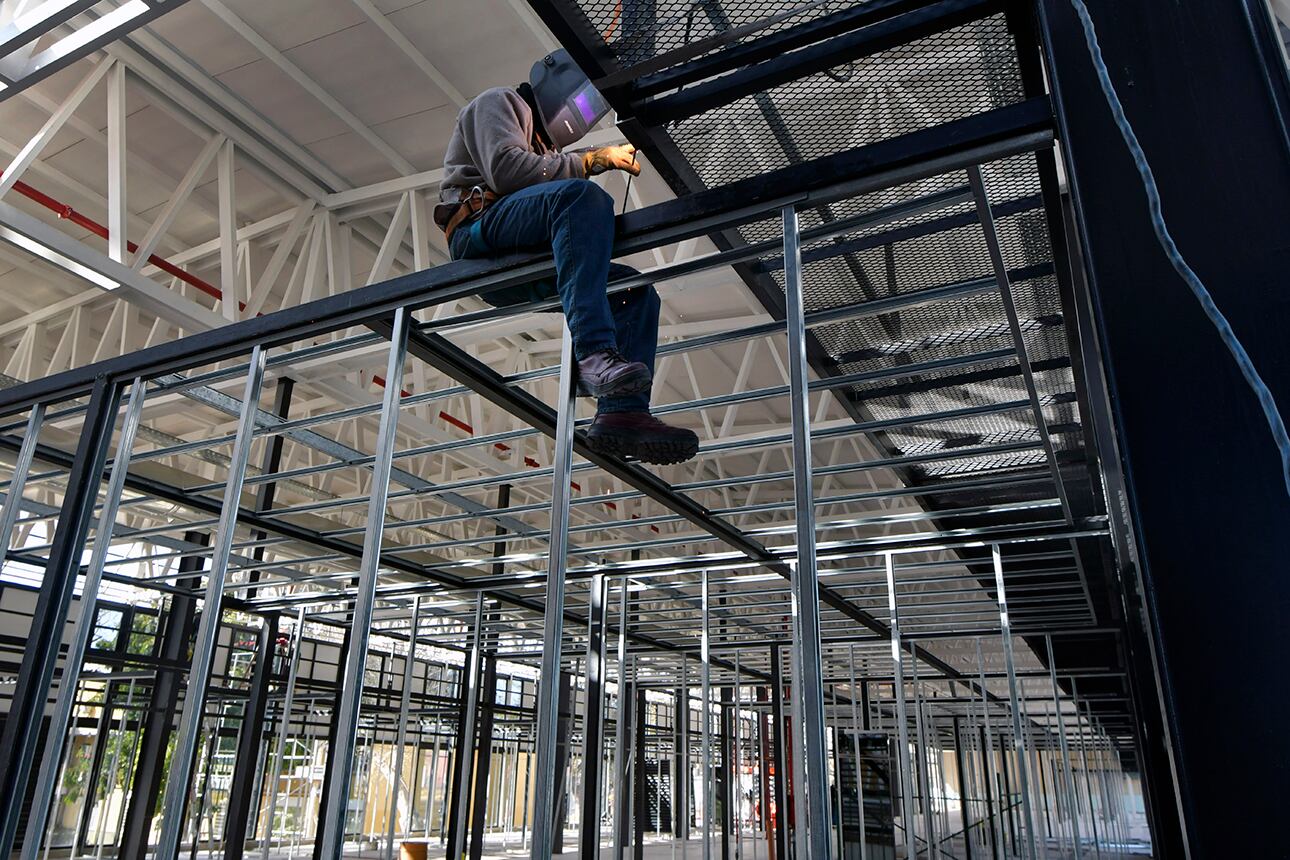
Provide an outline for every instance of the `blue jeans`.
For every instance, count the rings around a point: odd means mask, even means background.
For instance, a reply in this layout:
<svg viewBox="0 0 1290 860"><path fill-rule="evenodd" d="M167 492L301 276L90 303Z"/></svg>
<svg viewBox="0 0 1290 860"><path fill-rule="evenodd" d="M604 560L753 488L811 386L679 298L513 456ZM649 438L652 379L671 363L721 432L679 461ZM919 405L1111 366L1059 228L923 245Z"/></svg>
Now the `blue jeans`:
<svg viewBox="0 0 1290 860"><path fill-rule="evenodd" d="M611 262L614 228L613 198L589 180L571 179L536 184L501 198L484 212L482 218L453 232L450 249L454 259L485 258L519 252L552 250L555 262L556 276L492 292L481 297L497 308L559 297L572 334L575 356L580 360L605 348L616 348L629 360L642 362L654 373L660 301L652 284L607 295L607 281L638 274L634 268ZM598 399L598 412L649 411L649 392L639 394Z"/></svg>

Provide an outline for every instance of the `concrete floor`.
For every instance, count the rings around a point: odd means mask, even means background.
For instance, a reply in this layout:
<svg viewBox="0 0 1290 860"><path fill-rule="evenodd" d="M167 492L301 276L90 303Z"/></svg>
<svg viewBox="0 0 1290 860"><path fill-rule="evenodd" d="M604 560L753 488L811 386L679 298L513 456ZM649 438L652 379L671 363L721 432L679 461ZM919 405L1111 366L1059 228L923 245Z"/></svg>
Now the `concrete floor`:
<svg viewBox="0 0 1290 860"><path fill-rule="evenodd" d="M647 836L643 855L646 860L703 860L702 839L691 839L685 842ZM505 840L502 834L488 834L481 860L514 860L528 857L530 852L521 844L518 834L511 834ZM1099 860L1139 860L1152 855L1145 845L1124 846L1118 851L1102 847ZM744 837L739 860L768 860L767 846L764 840ZM343 855L346 860L385 860L385 852L374 845L365 845L361 850L350 844ZM269 860L309 860L312 846L304 844L291 851L276 848L270 852ZM578 831L567 831L565 835L565 852L553 856L567 860L578 857ZM435 838L428 843L427 860L446 860L448 853ZM1075 855L1068 850L1058 850L1055 844L1050 843L1046 856L1052 860L1075 860ZM945 846L940 858L966 857L961 841L952 846ZM224 860L221 851L198 851L195 860ZM609 860L613 855L612 847L605 841L599 857ZM721 858L720 839L713 839L711 854L713 858ZM47 855L53 860L68 858L67 852L55 850ZM258 849L248 849L246 857L258 860L261 856ZM1087 846L1081 858L1091 858L1095 856L1092 846ZM91 853L76 860L93 860ZM185 851L180 854L186 858L194 856ZM731 840L731 855L734 856L734 840ZM395 859L399 857L398 846L396 842Z"/></svg>
<svg viewBox="0 0 1290 860"><path fill-rule="evenodd" d="M668 839L650 839L648 836L643 854L645 860L703 860L702 839L691 839L684 843ZM528 858L529 854L513 834L509 845L503 845L501 835L490 835L486 842L482 860L514 860L518 858ZM1118 851L1103 847L1099 855L1102 860L1138 860L1152 856L1147 846L1124 846ZM767 845L760 839L744 838L740 860L767 860ZM565 841L566 852L553 856L569 860L577 857L577 831L568 831ZM384 860L384 855L379 850L365 850L361 852L346 852L345 857L358 860ZM1050 844L1046 856L1052 860L1075 860L1075 855L1070 850L1058 850L1055 844ZM447 852L440 847L437 840L431 840L426 860L446 860ZM952 848L947 847L940 857L944 860L947 856L966 857L961 841ZM711 854L713 858L721 858L720 841L714 838ZM613 856L612 847L606 843L600 853L600 857L607 860ZM1089 859L1095 855L1091 845L1080 856ZM275 854L272 860L288 860L287 854L279 857ZM296 860L309 855L301 851L296 856ZM731 855L734 856L734 844L731 840Z"/></svg>

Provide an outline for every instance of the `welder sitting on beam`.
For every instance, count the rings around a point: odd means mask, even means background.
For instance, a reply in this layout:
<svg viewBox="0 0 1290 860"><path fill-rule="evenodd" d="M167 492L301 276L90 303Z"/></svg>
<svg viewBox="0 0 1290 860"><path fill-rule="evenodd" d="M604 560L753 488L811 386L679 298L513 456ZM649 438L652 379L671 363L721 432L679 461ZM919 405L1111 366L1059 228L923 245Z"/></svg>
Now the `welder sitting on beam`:
<svg viewBox="0 0 1290 860"><path fill-rule="evenodd" d="M561 151L583 137L609 111L606 102L563 49L535 62L528 82L516 87L485 90L462 109L446 151L444 177L434 219L445 232L453 259L484 258L526 251L553 252L556 277L488 293L482 297L495 307L559 298L572 335L580 395L597 397L597 414L587 433L591 445L599 452L633 456L649 464L684 463L696 455L699 441L692 431L667 425L650 415L649 403L657 341L660 300L652 284L607 295L607 280L638 274L633 268L611 262L615 222L612 198L588 178L612 169L640 175L632 145Z"/></svg>

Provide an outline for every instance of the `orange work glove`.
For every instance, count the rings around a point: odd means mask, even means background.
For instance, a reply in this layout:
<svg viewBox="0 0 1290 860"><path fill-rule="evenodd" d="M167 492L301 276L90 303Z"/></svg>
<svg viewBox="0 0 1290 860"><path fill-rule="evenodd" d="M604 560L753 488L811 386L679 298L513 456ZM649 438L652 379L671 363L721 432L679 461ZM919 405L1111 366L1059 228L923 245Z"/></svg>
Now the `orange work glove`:
<svg viewBox="0 0 1290 860"><path fill-rule="evenodd" d="M624 144L589 150L583 154L583 162L585 175L589 177L601 174L609 170L622 170L634 176L640 176L641 168L635 157L636 151L634 146L630 144Z"/></svg>

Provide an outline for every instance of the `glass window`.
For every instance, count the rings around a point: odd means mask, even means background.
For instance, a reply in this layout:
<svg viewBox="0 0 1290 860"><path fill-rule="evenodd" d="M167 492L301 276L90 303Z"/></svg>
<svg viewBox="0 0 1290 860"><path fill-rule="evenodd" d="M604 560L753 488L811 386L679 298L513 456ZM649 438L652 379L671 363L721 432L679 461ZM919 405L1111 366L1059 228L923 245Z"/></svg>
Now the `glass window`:
<svg viewBox="0 0 1290 860"><path fill-rule="evenodd" d="M127 644L127 652L135 655L150 656L155 652L158 625L158 616L148 612L136 611L133 615L129 640Z"/></svg>
<svg viewBox="0 0 1290 860"><path fill-rule="evenodd" d="M91 637L90 648L96 650L110 651L116 650L123 619L123 611L115 609L100 608L96 614L93 632Z"/></svg>

